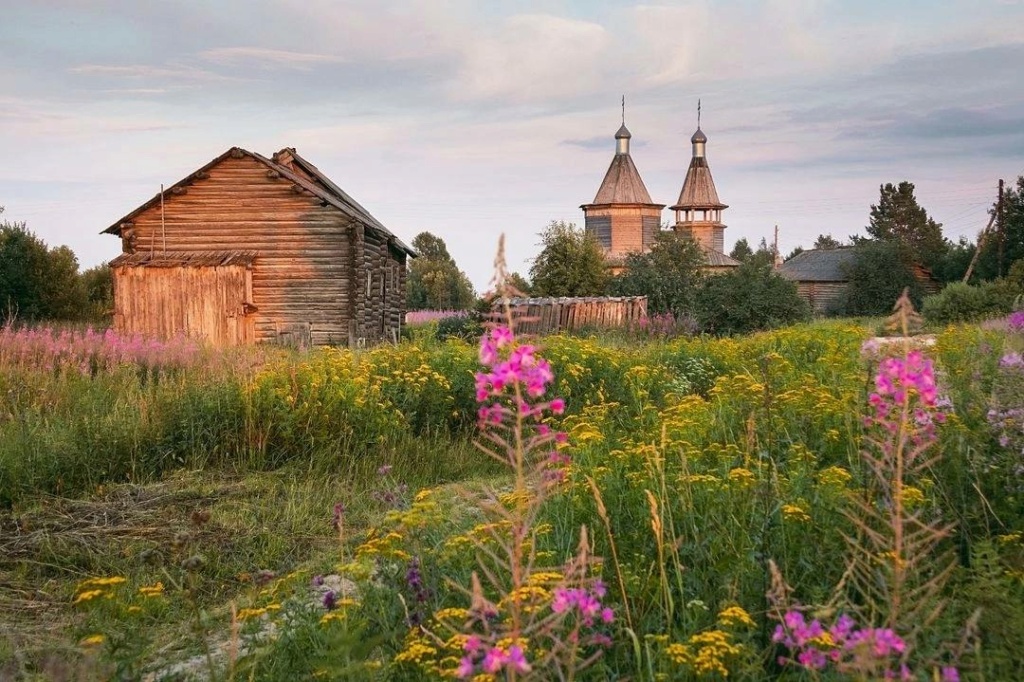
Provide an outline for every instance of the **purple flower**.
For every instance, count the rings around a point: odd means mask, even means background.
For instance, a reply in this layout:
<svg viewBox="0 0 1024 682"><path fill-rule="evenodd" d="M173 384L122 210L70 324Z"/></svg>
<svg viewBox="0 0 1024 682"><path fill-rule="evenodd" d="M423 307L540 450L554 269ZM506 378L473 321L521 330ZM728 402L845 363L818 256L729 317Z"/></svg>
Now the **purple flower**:
<svg viewBox="0 0 1024 682"><path fill-rule="evenodd" d="M386 464L379 467L377 471L378 476L387 476L392 470L392 465Z"/></svg>
<svg viewBox="0 0 1024 682"><path fill-rule="evenodd" d="M325 610L331 611L337 607L337 595L333 590L329 590L324 593L322 600L322 604Z"/></svg>
<svg viewBox="0 0 1024 682"><path fill-rule="evenodd" d="M315 575L312 579L311 583L313 587L321 587L324 583L324 579L322 575Z"/></svg>
<svg viewBox="0 0 1024 682"><path fill-rule="evenodd" d="M950 666L946 666L941 669L941 678L942 682L960 682L960 677L957 668ZM1024 326L1024 322L1022 322L1022 326Z"/></svg>

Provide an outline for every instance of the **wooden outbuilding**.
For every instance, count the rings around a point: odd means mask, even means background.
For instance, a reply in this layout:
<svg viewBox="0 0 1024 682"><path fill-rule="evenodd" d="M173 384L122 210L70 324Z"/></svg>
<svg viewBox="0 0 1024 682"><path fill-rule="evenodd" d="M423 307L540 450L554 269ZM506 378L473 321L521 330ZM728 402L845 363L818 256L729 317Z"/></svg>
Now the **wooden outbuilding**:
<svg viewBox="0 0 1024 682"><path fill-rule="evenodd" d="M354 346L397 339L405 313L407 260L417 254L294 149L288 147L268 158L235 146L118 220L103 232L121 236L123 254L111 262L114 284L114 324L116 331L163 338L183 334L220 346L257 342L282 342L300 345L347 344Z"/></svg>
<svg viewBox="0 0 1024 682"><path fill-rule="evenodd" d="M849 284L849 272L858 255L858 247L841 247L832 249L814 249L804 251L786 261L779 267L778 273L783 277L797 283L799 295L807 301L816 314L828 313L840 303ZM936 293L942 285L936 280L928 269L918 264L913 264L911 270L926 293Z"/></svg>

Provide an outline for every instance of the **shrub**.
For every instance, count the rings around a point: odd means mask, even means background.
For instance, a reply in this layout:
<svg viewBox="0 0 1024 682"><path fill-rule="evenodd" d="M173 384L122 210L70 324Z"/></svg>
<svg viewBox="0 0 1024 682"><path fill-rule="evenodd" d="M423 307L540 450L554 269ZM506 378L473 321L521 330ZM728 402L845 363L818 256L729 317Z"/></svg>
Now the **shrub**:
<svg viewBox="0 0 1024 682"><path fill-rule="evenodd" d="M915 306L919 306L923 295L921 284L915 277L910 264L912 256L908 250L896 243L868 242L858 247L856 258L846 273L849 283L844 296L830 313L836 313L846 316L868 316L888 314L891 310L893 302L898 299L904 289L910 289L910 297Z"/></svg>
<svg viewBox="0 0 1024 682"><path fill-rule="evenodd" d="M810 306L798 295L796 284L777 275L767 263L751 261L741 265L733 272L708 278L697 296L696 312L699 323L705 331L718 334L734 334L769 329L810 318Z"/></svg>
<svg viewBox="0 0 1024 682"><path fill-rule="evenodd" d="M938 324L944 324L973 321L1006 313L1012 309L1013 299L1008 287L995 283L986 282L978 285L959 283L948 284L940 293L925 298L922 310L927 321Z"/></svg>

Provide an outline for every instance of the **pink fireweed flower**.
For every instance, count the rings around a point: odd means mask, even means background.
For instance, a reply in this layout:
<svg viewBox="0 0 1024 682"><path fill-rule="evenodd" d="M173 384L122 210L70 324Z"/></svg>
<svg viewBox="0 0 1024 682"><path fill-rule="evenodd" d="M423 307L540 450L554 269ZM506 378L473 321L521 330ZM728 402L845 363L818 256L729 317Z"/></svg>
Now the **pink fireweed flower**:
<svg viewBox="0 0 1024 682"><path fill-rule="evenodd" d="M517 672L529 672L531 668L525 657L523 650L517 644L510 647L505 659L505 666Z"/></svg>

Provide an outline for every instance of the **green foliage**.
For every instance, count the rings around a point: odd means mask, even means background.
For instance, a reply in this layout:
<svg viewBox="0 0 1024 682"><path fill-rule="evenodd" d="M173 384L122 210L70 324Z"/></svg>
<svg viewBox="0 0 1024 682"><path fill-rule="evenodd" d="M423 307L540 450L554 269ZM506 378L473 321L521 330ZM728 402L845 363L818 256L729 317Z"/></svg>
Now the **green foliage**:
<svg viewBox="0 0 1024 682"><path fill-rule="evenodd" d="M796 284L779 276L763 258L753 258L731 272L709 277L705 281L697 297L695 309L698 321L705 331L717 334L737 334L768 329L809 319L810 311L808 304L798 295Z"/></svg>
<svg viewBox="0 0 1024 682"><path fill-rule="evenodd" d="M643 295L648 297L648 312L652 314L661 313L671 313L677 317L684 316L693 310L697 300L697 296L705 276L702 269L706 261L704 254L697 242L677 235L673 232L660 232L648 253L628 255L625 262L626 270L612 280L609 290L612 295L625 296Z"/></svg>
<svg viewBox="0 0 1024 682"><path fill-rule="evenodd" d="M844 243L840 240L836 239L830 235L820 234L816 239L813 245L813 249L832 249L844 247Z"/></svg>
<svg viewBox="0 0 1024 682"><path fill-rule="evenodd" d="M542 248L530 267L531 293L536 296L596 296L604 294L608 279L603 252L595 240L573 224L562 221L552 221L540 235Z"/></svg>
<svg viewBox="0 0 1024 682"><path fill-rule="evenodd" d="M1024 260L1024 175L1018 177L1015 185L1011 182L1004 188L1003 207L1003 233L1001 237L996 231L990 234L984 246L977 265L977 275L979 279L986 280L996 279L999 275L999 245L1001 239L1003 252L1002 272L1004 275L1015 262ZM995 203L991 209L994 213L996 209ZM995 224L992 230L997 230Z"/></svg>
<svg viewBox="0 0 1024 682"><path fill-rule="evenodd" d="M471 314L464 316L454 316L443 318L437 322L435 333L436 340L443 341L449 339L460 339L467 342L473 342L479 338L483 330L482 320L479 315Z"/></svg>
<svg viewBox="0 0 1024 682"><path fill-rule="evenodd" d="M0 316L29 321L38 320L66 320L79 319L85 306L85 289L78 276L78 264L74 253L66 246L50 248L22 223L12 223L5 221L0 224Z"/></svg>
<svg viewBox="0 0 1024 682"><path fill-rule="evenodd" d="M960 237L957 242L946 241L945 250L941 258L934 262L932 266L932 275L941 282L961 282L975 253L975 245L965 237ZM972 279L977 281L977 267Z"/></svg>
<svg viewBox="0 0 1024 682"><path fill-rule="evenodd" d="M513 272L506 276L506 284L510 286L514 291L515 293L527 296L531 295L532 286L528 280L518 272Z"/></svg>
<svg viewBox="0 0 1024 682"><path fill-rule="evenodd" d="M904 289L909 287L912 302L919 306L923 291L921 285L915 277L910 263L911 253L903 246L894 242L877 241L863 243L857 247L856 257L846 273L849 283L836 311L846 316L867 316L888 314Z"/></svg>
<svg viewBox="0 0 1024 682"><path fill-rule="evenodd" d="M866 229L869 236L878 241L895 243L904 246L925 266L932 267L941 257L945 249L945 242L942 235L941 224L935 222L918 203L914 194L914 184L903 180L897 187L890 183L880 186L880 202L871 206L870 222Z"/></svg>
<svg viewBox="0 0 1024 682"><path fill-rule="evenodd" d="M83 317L88 320L100 323L108 323L111 319L114 304L113 297L113 285L112 272L108 264L102 264L83 271L80 276L85 292L87 304L87 310Z"/></svg>
<svg viewBox="0 0 1024 682"><path fill-rule="evenodd" d="M459 269L450 255L443 240L427 231L416 236L412 242L412 247L419 253L419 257L412 259L409 269L407 288L407 305L410 310L464 310L471 306L475 298L472 286L467 276Z"/></svg>
<svg viewBox="0 0 1024 682"><path fill-rule="evenodd" d="M754 253L746 238L740 238L735 244L729 256L741 262L745 261Z"/></svg>
<svg viewBox="0 0 1024 682"><path fill-rule="evenodd" d="M783 259L787 261L792 258L801 253L805 250L802 246L797 246Z"/></svg>
<svg viewBox="0 0 1024 682"><path fill-rule="evenodd" d="M1008 313L1013 309L1014 297L1009 287L992 282L983 282L977 285L971 285L959 282L949 284L939 293L926 297L923 302L923 315L928 322L936 324L944 324L975 321Z"/></svg>

